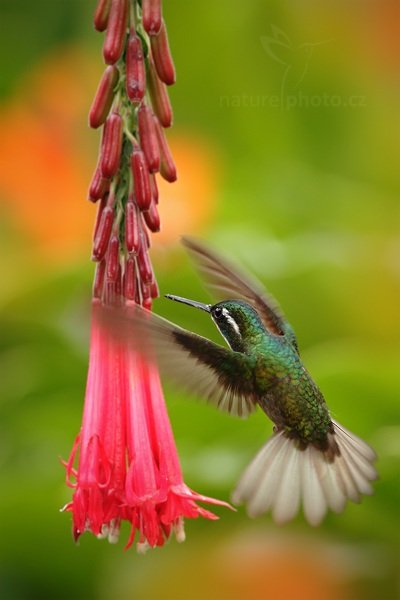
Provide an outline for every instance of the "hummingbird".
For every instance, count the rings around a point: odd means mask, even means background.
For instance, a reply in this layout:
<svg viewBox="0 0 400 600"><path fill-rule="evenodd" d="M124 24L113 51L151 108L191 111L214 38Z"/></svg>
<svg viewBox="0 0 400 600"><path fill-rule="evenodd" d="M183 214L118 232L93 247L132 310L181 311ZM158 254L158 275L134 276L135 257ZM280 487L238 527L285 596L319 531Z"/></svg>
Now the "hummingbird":
<svg viewBox="0 0 400 600"><path fill-rule="evenodd" d="M136 306L123 313L118 309L105 309L115 312L106 318L119 333L137 346L140 339L140 351L156 359L162 372L193 393L204 398L224 412L246 418L259 407L274 424L273 434L246 468L232 494L233 504L245 503L248 515L254 518L270 510L275 523L282 524L294 518L302 505L305 518L313 526L319 525L329 508L336 513L342 512L347 501L360 502L361 496L374 493L370 482L378 478L373 464L376 458L375 452L367 443L332 419L323 395L302 362L295 333L276 302L258 281L246 275L199 241L184 237L182 242L205 279L208 287L218 302L209 304L169 294L166 298L207 312L226 342L227 348L180 327L157 315Z"/></svg>

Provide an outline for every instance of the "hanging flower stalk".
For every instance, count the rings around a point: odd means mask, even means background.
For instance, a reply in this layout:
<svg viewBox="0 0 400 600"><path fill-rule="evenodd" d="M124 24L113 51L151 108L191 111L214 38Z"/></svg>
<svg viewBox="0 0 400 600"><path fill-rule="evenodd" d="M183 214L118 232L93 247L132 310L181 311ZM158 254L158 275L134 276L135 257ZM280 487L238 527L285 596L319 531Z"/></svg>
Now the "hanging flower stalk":
<svg viewBox="0 0 400 600"><path fill-rule="evenodd" d="M98 161L89 190L89 200L99 203L93 238L92 259L97 263L93 285L92 320L89 367L82 427L75 441L70 457L65 463L68 485L74 489L72 500L64 509L72 512L74 539L87 530L114 543L118 541L121 521L129 521L131 529L127 547L136 539L138 552L161 545L174 533L178 541L184 541L184 518L217 518L214 514L197 505L197 501L228 506L226 503L192 492L184 482L156 366L139 354L141 339L137 349L115 339L99 318L102 305L128 306L137 303L150 310L158 289L149 255L150 234L159 231L157 174L170 182L176 181L176 168L163 130L172 125L172 110L166 86L175 83L175 72L159 0L99 0L94 17L95 29L105 32L103 55L107 66L101 79L89 113L89 125L94 128L103 127Z"/></svg>

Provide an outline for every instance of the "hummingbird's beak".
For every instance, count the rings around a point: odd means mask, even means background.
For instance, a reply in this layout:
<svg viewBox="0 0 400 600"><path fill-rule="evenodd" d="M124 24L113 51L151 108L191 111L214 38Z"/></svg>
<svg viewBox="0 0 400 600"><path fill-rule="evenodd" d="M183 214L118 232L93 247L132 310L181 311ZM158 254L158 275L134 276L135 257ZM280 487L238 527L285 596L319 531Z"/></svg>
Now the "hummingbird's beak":
<svg viewBox="0 0 400 600"><path fill-rule="evenodd" d="M193 307L200 309L206 312L210 313L211 308L211 304L206 304L199 302L187 299L177 296L169 294L165 294L165 298L182 303L186 304Z"/></svg>

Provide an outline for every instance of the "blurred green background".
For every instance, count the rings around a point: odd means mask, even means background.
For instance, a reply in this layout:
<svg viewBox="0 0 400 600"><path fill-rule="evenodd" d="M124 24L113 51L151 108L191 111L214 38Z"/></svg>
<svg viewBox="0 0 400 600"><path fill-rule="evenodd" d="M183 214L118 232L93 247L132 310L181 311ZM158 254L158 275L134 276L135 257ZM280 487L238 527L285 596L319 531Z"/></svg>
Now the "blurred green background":
<svg viewBox="0 0 400 600"><path fill-rule="evenodd" d="M297 333L304 360L325 394L334 416L377 448L380 474L375 495L347 508L343 516L330 515L316 531L305 524L302 517L280 529L267 516L251 522L244 513L219 510L220 522L186 522L187 541L141 555L122 549L127 530L116 547L86 535L76 547L70 534L70 516L57 511L70 499L59 457L67 457L80 423L87 367L89 299L93 267L89 260L94 208L85 198L95 161L99 134L87 129L87 112L102 69L101 36L93 31L91 22L95 1L1 0L0 229L0 291L1 473L0 597L5 600L218 599L393 599L399 596L399 488L400 428L399 424L400 188L400 7L398 1L344 2L253 0L246 2L164 1L164 11L178 75L177 85L171 90L176 122L169 136L179 171L179 182L161 188L163 230L154 241L153 258L161 290L203 300L207 297L177 242L181 233L197 234L255 272L279 300ZM200 492L227 500L238 475L272 430L261 413L242 423L189 400L166 384L166 397L187 484ZM196 331L218 339L206 317L158 299L155 310Z"/></svg>

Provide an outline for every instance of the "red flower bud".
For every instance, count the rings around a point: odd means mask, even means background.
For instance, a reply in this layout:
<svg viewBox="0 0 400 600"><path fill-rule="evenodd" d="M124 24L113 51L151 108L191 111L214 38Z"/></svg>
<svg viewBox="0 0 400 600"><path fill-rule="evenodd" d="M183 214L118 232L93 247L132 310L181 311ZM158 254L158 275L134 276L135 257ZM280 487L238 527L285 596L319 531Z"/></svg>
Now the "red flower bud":
<svg viewBox="0 0 400 600"><path fill-rule="evenodd" d="M141 293L142 301L141 303L144 309L151 310L152 304L151 287L152 286L142 281L141 284Z"/></svg>
<svg viewBox="0 0 400 600"><path fill-rule="evenodd" d="M174 84L176 80L176 73L169 46L166 27L164 21L162 21L162 25L158 34L150 38L151 48L155 66L157 72L159 77L165 84L170 85Z"/></svg>
<svg viewBox="0 0 400 600"><path fill-rule="evenodd" d="M150 288L151 297L154 299L159 297L159 290L158 285L155 279L153 279Z"/></svg>
<svg viewBox="0 0 400 600"><path fill-rule="evenodd" d="M150 231L154 233L160 231L160 219L158 211L157 206L154 201L152 201L149 210L143 212L143 217L146 224Z"/></svg>
<svg viewBox="0 0 400 600"><path fill-rule="evenodd" d="M142 301L141 296L141 288L139 279L139 275L137 271L137 262L136 265L136 283L135 296L135 300L136 304L140 305Z"/></svg>
<svg viewBox="0 0 400 600"><path fill-rule="evenodd" d="M142 14L143 26L146 32L151 36L156 35L160 31L162 20L161 0L142 0Z"/></svg>
<svg viewBox="0 0 400 600"><path fill-rule="evenodd" d="M89 124L91 128L96 128L103 124L106 119L112 104L114 96L114 90L118 80L119 73L116 66L112 65L113 66L108 66L104 72L99 84L89 114Z"/></svg>
<svg viewBox="0 0 400 600"><path fill-rule="evenodd" d="M95 273L93 287L93 297L101 299L103 294L104 280L105 278L106 262L104 259L98 263L97 262Z"/></svg>
<svg viewBox="0 0 400 600"><path fill-rule="evenodd" d="M176 168L170 149L164 133L158 120L155 116L154 120L157 137L160 150L160 155L161 159L160 166L160 174L165 180L169 182L173 182L177 179L177 175Z"/></svg>
<svg viewBox="0 0 400 600"><path fill-rule="evenodd" d="M149 174L144 153L137 147L133 149L131 157L131 165L134 182L134 191L137 204L141 210L146 210L149 208L151 200L151 194Z"/></svg>
<svg viewBox="0 0 400 600"><path fill-rule="evenodd" d="M154 201L156 205L159 201L159 195L157 183L156 178L154 174L150 174L150 182L152 201Z"/></svg>
<svg viewBox="0 0 400 600"><path fill-rule="evenodd" d="M147 249L143 243L140 246L139 253L137 258L137 262L139 270L140 279L144 282L150 284L153 279L153 272L149 255Z"/></svg>
<svg viewBox="0 0 400 600"><path fill-rule="evenodd" d="M107 64L113 64L117 62L123 51L125 43L126 31L128 19L128 11L129 9L128 0L111 0L110 10L106 34L103 47L103 53L104 59Z"/></svg>
<svg viewBox="0 0 400 600"><path fill-rule="evenodd" d="M126 55L126 88L127 94L132 103L140 103L145 94L146 84L146 75L144 59L141 39L136 34L134 30L131 30L128 40Z"/></svg>
<svg viewBox="0 0 400 600"><path fill-rule="evenodd" d="M144 243L146 248L148 249L151 247L151 243L149 234L147 229L144 225L143 220L143 218L141 218L141 230L142 236L143 238L142 243Z"/></svg>
<svg viewBox="0 0 400 600"><path fill-rule="evenodd" d="M111 233L114 217L114 211L111 207L107 206L102 211L98 227L93 244L92 255L92 260L99 261L103 259L105 255L108 245Z"/></svg>
<svg viewBox="0 0 400 600"><path fill-rule="evenodd" d="M122 146L122 117L117 113L112 113L107 119L104 126L101 148L100 155L100 167L103 177L110 178L115 175L118 169L120 161Z"/></svg>
<svg viewBox="0 0 400 600"><path fill-rule="evenodd" d="M137 285L136 276L136 265L134 257L129 257L125 263L124 282L124 297L131 300L135 300L136 290L136 283Z"/></svg>
<svg viewBox="0 0 400 600"><path fill-rule="evenodd" d="M138 126L141 145L142 148L147 161L148 166L151 173L158 171L160 164L160 153L152 110L146 105L142 103L138 110Z"/></svg>
<svg viewBox="0 0 400 600"><path fill-rule="evenodd" d="M112 281L116 281L120 265L119 258L119 241L117 236L113 235L110 240L108 247L107 258L107 279Z"/></svg>
<svg viewBox="0 0 400 600"><path fill-rule="evenodd" d="M104 196L101 200L100 204L98 206L95 225L93 235L93 240L95 239L99 226L101 218L102 213L104 209L107 204L107 196Z"/></svg>
<svg viewBox="0 0 400 600"><path fill-rule="evenodd" d="M92 179L89 189L89 200L96 203L98 199L103 198L109 189L110 181L102 176L99 166L97 166Z"/></svg>
<svg viewBox="0 0 400 600"><path fill-rule="evenodd" d="M107 27L110 9L110 0L98 0L97 6L95 11L93 20L95 29L100 32L104 31Z"/></svg>
<svg viewBox="0 0 400 600"><path fill-rule="evenodd" d="M122 290L122 272L121 265L118 263L117 275L115 283L115 291L120 300L121 300Z"/></svg>
<svg viewBox="0 0 400 600"><path fill-rule="evenodd" d="M160 80L155 70L154 64L151 57L149 57L149 64L147 72L148 76L148 85L154 111L163 127L169 127L172 125L173 117L172 109L165 84Z"/></svg>
<svg viewBox="0 0 400 600"><path fill-rule="evenodd" d="M139 247L140 243L139 230L139 215L136 207L133 201L129 201L126 203L125 218L125 243L128 253L132 253L137 254Z"/></svg>

